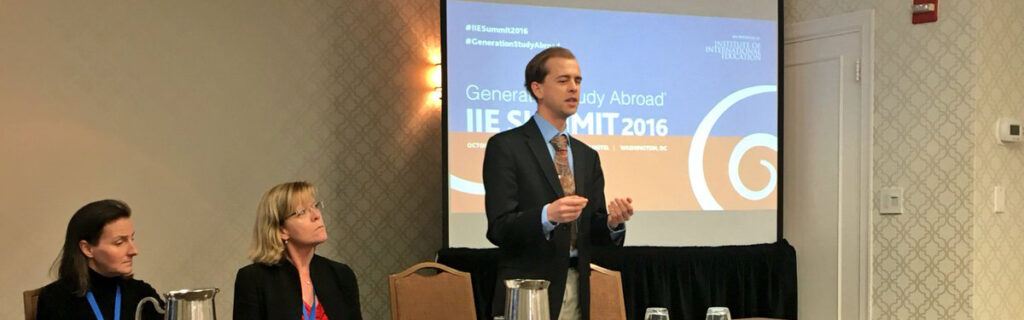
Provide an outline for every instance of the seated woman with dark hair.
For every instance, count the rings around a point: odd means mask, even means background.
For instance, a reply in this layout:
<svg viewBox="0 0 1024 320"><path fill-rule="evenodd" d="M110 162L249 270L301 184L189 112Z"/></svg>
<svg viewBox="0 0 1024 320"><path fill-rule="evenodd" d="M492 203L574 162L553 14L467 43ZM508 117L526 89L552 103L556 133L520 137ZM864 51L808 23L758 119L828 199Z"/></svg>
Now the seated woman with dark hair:
<svg viewBox="0 0 1024 320"><path fill-rule="evenodd" d="M135 232L130 218L131 210L124 202L117 200L102 200L87 204L73 215L68 225L64 244L57 262L58 279L41 290L37 307L37 320L60 319L118 319L120 314L126 318L134 318L138 302L145 297L156 297L159 301L159 295L149 284L133 278L133 259L138 253L134 240ZM146 304L142 314L144 319L164 319L150 304Z"/></svg>
<svg viewBox="0 0 1024 320"><path fill-rule="evenodd" d="M254 263L239 269L235 282L233 318L237 320L290 319L343 320L361 319L358 285L353 271L346 265L314 254L315 247L328 239L321 211L323 203L315 199L315 190L311 184L304 182L291 182L275 186L264 195L258 205L252 245L248 256Z"/></svg>

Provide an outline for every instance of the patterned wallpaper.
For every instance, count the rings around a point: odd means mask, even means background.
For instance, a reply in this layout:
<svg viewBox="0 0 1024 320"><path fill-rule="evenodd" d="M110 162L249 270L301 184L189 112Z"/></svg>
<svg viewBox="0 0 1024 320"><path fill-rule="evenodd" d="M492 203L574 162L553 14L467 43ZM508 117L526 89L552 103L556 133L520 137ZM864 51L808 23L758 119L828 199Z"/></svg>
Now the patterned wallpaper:
<svg viewBox="0 0 1024 320"><path fill-rule="evenodd" d="M900 216L883 216L875 219L874 314L879 319L1013 319L1024 313L1024 247L1019 245L1024 239L1024 219L1020 215L1024 190L1024 150L1019 146L1001 146L994 141L993 127L998 116L1022 117L1024 97L1019 83L1024 83L1024 66L1014 60L1017 53L1024 49L1024 20L1018 18L1024 11L1024 3L1017 1L941 2L939 23L914 26L909 24L907 3L888 1L791 0L786 2L786 18L791 22L874 8L876 15L876 53L875 186L904 185L907 213ZM992 192L996 185L1006 187L1008 213L992 214Z"/></svg>
<svg viewBox="0 0 1024 320"><path fill-rule="evenodd" d="M995 124L1000 115L1024 119L1024 65L1019 62L1020 51L1024 51L1024 19L1019 18L1024 12L1024 4L1020 1L1005 1L985 0L979 2L982 25L979 38L981 69L978 85L980 94L975 125L977 129L975 163L975 242L974 279L975 283L974 300L975 319L1015 319L1024 314L1024 245L1024 210L1024 166L1024 148L1019 145L998 145L995 139ZM996 185L1006 188L1007 213L993 214L993 190Z"/></svg>
<svg viewBox="0 0 1024 320"><path fill-rule="evenodd" d="M317 139L321 145L318 152L310 152L306 156L330 160L303 162L321 166L302 168L307 172L321 175L331 191L323 193L341 204L331 234L335 235L320 254L342 258L353 267L359 277L364 319L390 319L387 277L419 262L432 260L442 244L440 113L439 103L430 100L426 74L431 66L430 55L439 55L440 37L439 2L432 0L391 0L386 1L361 1L319 2L307 10L327 45L321 53L322 68L331 74L315 85L328 103L320 106L334 115L308 125L317 128L316 136L297 137Z"/></svg>
<svg viewBox="0 0 1024 320"><path fill-rule="evenodd" d="M351 265L359 278L364 319L388 319L390 314L386 276L421 261L432 260L441 243L440 105L431 98L427 75L439 52L439 2L434 0L282 1L195 1L166 3L0 2L0 159L0 179L7 185L0 194L0 242L8 244L0 261L0 319L22 318L21 292L51 282L46 270L56 256L68 217L87 201L110 197L125 199L132 207L140 254L136 259L135 274L162 292L181 288L220 287L216 300L220 318L230 319L235 271L245 264L257 199L274 183L303 178L317 184L328 207L324 212L330 238L317 253Z"/></svg>
<svg viewBox="0 0 1024 320"><path fill-rule="evenodd" d="M972 268L978 243L974 241L975 180L974 165L977 136L974 128L977 115L980 52L977 44L982 20L974 3L965 1L941 1L939 22L919 25L910 24L910 1L872 0L785 0L784 17L788 23L825 17L860 10L875 9L875 52L874 187L903 186L905 214L893 216L876 216L874 220L873 315L874 319L971 319L974 311L972 301L976 285Z"/></svg>

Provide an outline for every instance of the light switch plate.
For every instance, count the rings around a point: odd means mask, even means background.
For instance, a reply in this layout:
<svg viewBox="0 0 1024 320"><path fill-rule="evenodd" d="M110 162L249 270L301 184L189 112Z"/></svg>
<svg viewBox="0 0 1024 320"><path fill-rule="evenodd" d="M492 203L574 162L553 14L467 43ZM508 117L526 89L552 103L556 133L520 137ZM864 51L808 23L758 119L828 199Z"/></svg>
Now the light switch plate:
<svg viewBox="0 0 1024 320"><path fill-rule="evenodd" d="M1006 209L1005 188L999 186L995 186L993 194L994 206L994 213L1005 213Z"/></svg>
<svg viewBox="0 0 1024 320"><path fill-rule="evenodd" d="M903 189L900 187L889 187L880 189L879 204L879 213L885 215L897 215L903 213Z"/></svg>

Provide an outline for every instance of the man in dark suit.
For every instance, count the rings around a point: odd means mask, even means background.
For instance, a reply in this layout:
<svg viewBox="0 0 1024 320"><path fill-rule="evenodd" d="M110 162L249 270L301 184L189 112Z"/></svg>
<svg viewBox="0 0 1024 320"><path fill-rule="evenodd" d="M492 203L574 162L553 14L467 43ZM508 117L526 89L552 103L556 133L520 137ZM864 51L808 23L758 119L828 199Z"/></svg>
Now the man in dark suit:
<svg viewBox="0 0 1024 320"><path fill-rule="evenodd" d="M589 319L589 265L592 246L621 246L624 240L625 223L633 213L631 198L615 199L605 204L603 174L597 152L582 142L571 137L566 131L566 119L577 112L582 78L578 63L569 49L553 47L538 53L526 66L525 86L538 104L536 115L522 126L497 134L488 140L483 167L486 210L488 221L487 238L501 250L492 314L502 314L505 300L505 279L542 279L550 281L548 292L552 319Z"/></svg>

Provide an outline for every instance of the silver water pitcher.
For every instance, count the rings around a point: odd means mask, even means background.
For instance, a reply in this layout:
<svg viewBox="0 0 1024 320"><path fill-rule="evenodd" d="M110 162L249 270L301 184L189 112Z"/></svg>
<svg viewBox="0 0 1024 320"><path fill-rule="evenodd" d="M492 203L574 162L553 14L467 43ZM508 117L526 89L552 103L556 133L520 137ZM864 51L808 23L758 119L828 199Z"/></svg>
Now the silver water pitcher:
<svg viewBox="0 0 1024 320"><path fill-rule="evenodd" d="M143 305L148 301L153 303L158 312L164 314L164 320L216 320L216 311L214 301L214 297L220 290L216 288L206 288L204 289L188 289L173 291L164 294L167 302L166 310L160 308L158 301L153 297L148 297L141 300L138 304L135 319L140 320Z"/></svg>
<svg viewBox="0 0 1024 320"><path fill-rule="evenodd" d="M505 280L506 289L505 306L505 320L550 320L550 311L548 297L548 291L549 281L545 280L519 279Z"/></svg>

